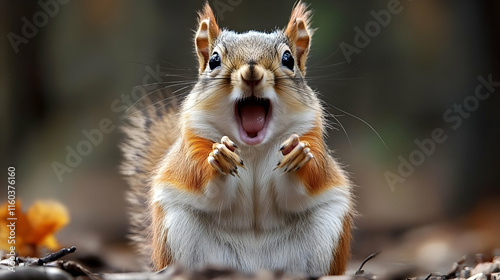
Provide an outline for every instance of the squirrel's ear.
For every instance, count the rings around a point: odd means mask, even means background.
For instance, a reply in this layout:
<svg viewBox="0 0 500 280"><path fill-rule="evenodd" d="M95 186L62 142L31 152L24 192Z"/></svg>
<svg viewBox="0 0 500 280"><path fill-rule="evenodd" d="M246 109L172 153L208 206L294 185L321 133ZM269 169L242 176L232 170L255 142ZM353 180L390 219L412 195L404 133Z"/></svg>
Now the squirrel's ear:
<svg viewBox="0 0 500 280"><path fill-rule="evenodd" d="M311 18L311 11L307 10L307 6L303 3L299 1L294 8L291 14L290 19L286 28L285 33L289 40L289 44L293 55L296 57L299 68L304 75L305 73L305 65L307 57L310 47L311 37L314 31L310 26Z"/></svg>
<svg viewBox="0 0 500 280"><path fill-rule="evenodd" d="M214 14L207 1L202 11L198 12L198 24L199 26L195 36L195 43L196 51L199 61L199 71L200 73L204 71L214 46L215 39L218 37L220 30L216 22Z"/></svg>

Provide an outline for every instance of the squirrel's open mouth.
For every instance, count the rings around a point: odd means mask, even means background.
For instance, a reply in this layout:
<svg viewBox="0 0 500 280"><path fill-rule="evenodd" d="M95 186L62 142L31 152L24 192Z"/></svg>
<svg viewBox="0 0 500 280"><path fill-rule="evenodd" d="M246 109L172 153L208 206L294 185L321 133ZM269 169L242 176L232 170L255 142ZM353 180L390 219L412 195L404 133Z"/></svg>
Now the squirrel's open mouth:
<svg viewBox="0 0 500 280"><path fill-rule="evenodd" d="M272 106L270 100L265 98L247 97L237 101L235 106L236 118L238 124L240 137L246 143L250 145L255 145L261 143L265 137L268 124L271 117Z"/></svg>

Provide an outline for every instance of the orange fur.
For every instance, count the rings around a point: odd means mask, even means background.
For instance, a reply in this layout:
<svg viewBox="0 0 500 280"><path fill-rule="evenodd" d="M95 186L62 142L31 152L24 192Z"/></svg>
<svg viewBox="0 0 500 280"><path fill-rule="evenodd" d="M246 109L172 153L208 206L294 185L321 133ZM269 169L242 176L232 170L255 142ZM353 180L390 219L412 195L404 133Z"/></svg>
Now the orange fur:
<svg viewBox="0 0 500 280"><path fill-rule="evenodd" d="M172 158L161 172L159 179L159 183L170 184L182 189L193 192L201 192L202 188L213 178L217 175L217 171L209 165L207 159L212 149L213 141L197 136L188 131L184 133L179 149L173 150L169 157Z"/></svg>
<svg viewBox="0 0 500 280"><path fill-rule="evenodd" d="M346 185L347 181L336 164L330 156L324 142L322 130L320 126L317 126L313 129L300 137L300 141L305 141L309 143L311 152L314 156L312 160L304 166L299 169L296 174L305 186L307 190L311 195L318 194L327 189L337 186Z"/></svg>
<svg viewBox="0 0 500 280"><path fill-rule="evenodd" d="M172 260L170 249L167 244L167 230L164 226L164 220L165 214L160 206L156 202L153 206L152 216L152 244L152 253L151 257L154 270L159 270L170 264Z"/></svg>
<svg viewBox="0 0 500 280"><path fill-rule="evenodd" d="M333 254L333 260L331 265L329 275L343 275L346 269L347 263L350 257L350 247L351 235L352 219L350 215L347 215L343 223L343 230L340 236L339 242Z"/></svg>

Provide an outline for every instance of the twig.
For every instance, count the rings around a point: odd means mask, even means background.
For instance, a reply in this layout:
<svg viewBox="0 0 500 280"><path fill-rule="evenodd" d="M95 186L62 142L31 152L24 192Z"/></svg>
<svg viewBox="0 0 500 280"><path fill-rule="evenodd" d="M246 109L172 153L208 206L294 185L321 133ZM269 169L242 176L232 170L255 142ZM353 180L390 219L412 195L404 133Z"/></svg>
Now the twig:
<svg viewBox="0 0 500 280"><path fill-rule="evenodd" d="M76 247L74 246L73 245L70 249L64 248L56 252L51 253L45 257L39 258L37 262L34 262L34 264L41 265L43 265L47 263L55 261L67 255L76 251Z"/></svg>
<svg viewBox="0 0 500 280"><path fill-rule="evenodd" d="M362 263L358 269L355 273L355 275L360 275L364 274L364 270L362 270L363 266L370 260L376 257L381 251L376 251L378 252L373 253L366 258Z"/></svg>

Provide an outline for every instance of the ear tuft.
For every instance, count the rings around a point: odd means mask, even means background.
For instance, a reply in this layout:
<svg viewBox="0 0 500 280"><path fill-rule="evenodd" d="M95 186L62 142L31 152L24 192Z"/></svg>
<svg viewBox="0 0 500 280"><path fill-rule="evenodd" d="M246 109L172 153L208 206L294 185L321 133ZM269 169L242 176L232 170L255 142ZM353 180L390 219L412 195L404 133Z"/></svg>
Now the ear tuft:
<svg viewBox="0 0 500 280"><path fill-rule="evenodd" d="M310 47L311 38L314 31L310 26L311 21L312 13L311 11L307 10L307 5L299 1L294 8L291 14L290 19L287 26L285 30L285 34L288 38L293 55L297 58L299 68L304 75L305 73L305 64Z"/></svg>
<svg viewBox="0 0 500 280"><path fill-rule="evenodd" d="M204 6L203 10L198 13L198 29L195 36L195 42L196 52L198 57L199 63L199 73L203 72L205 69L211 53L214 47L214 43L220 32L220 30L216 22L214 14L207 1Z"/></svg>
<svg viewBox="0 0 500 280"><path fill-rule="evenodd" d="M211 31L219 33L219 28L216 22L216 19L214 14L207 0L202 10L198 12L198 24L200 25L202 21L207 20L207 19L212 23L211 30Z"/></svg>

